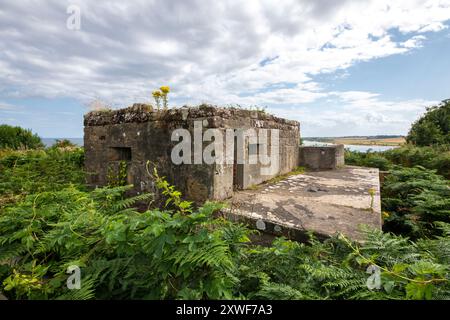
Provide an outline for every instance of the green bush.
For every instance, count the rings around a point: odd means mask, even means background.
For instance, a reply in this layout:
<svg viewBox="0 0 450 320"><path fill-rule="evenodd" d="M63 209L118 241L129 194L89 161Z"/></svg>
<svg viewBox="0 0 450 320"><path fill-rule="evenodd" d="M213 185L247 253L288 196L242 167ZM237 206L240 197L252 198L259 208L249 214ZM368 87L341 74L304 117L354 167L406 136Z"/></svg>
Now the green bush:
<svg viewBox="0 0 450 320"><path fill-rule="evenodd" d="M401 147L382 152L369 152L365 153L361 152L346 150L345 153L345 162L349 165L353 165L378 168L383 171L387 171L391 169L396 165L407 167L421 166L428 169L437 171L437 173L447 178L450 178L450 147L446 145L429 147L419 147L411 145L406 145Z"/></svg>
<svg viewBox="0 0 450 320"><path fill-rule="evenodd" d="M15 127L3 124L5 125L0 125L0 149L8 148L17 150L18 149L29 149L40 148L44 146L41 140L37 135L32 133L31 130L24 129L20 127Z"/></svg>
<svg viewBox="0 0 450 320"><path fill-rule="evenodd" d="M408 143L411 143L418 146L426 146L437 145L450 144L450 100L445 100L439 105L428 108L426 114L423 116L413 124L406 138Z"/></svg>
<svg viewBox="0 0 450 320"><path fill-rule="evenodd" d="M359 166L368 167L378 168L383 171L387 171L392 167L392 163L384 157L382 153L374 152L366 152L366 153L354 151L346 150L345 153L345 163L349 165L355 165Z"/></svg>

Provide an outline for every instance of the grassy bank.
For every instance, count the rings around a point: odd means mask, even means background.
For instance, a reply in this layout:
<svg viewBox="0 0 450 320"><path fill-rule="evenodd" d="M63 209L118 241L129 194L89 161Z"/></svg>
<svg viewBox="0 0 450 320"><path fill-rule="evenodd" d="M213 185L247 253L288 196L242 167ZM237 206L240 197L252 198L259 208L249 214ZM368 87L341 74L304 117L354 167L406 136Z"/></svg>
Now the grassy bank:
<svg viewBox="0 0 450 320"><path fill-rule="evenodd" d="M363 145L386 146L400 146L405 144L406 142L405 138L401 137L397 137L399 138L385 138L381 139L359 138L339 138L333 139L332 143L336 144L355 145Z"/></svg>
<svg viewBox="0 0 450 320"><path fill-rule="evenodd" d="M336 144L355 145L363 145L384 146L400 146L405 145L406 141L405 137L399 136L379 136L369 137L371 136L364 137L360 137L354 136L356 137L329 137L315 138L317 137L309 138L305 138L305 140L321 142Z"/></svg>

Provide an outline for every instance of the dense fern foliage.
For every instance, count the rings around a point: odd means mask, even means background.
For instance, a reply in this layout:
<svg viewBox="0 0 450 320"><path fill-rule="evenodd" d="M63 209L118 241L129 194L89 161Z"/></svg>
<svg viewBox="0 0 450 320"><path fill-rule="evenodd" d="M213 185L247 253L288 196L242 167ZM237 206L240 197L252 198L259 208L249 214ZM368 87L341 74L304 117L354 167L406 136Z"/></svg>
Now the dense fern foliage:
<svg viewBox="0 0 450 320"><path fill-rule="evenodd" d="M128 207L133 201L147 199L149 194L133 198L122 198L127 187L104 188L88 193L70 187L60 191L50 191L28 196L18 205L5 208L0 218L0 245L1 277L4 292L11 298L44 299L86 299L90 298L109 299L225 299L232 298L279 299L430 299L450 296L449 251L440 248L450 248L449 224L440 224L446 236L414 243L404 238L373 231L367 231L367 241L361 246L343 237L331 239L321 243L312 238L309 245L278 239L271 248L249 245L248 231L244 226L213 217L213 213L221 206L209 202L195 210L186 204L173 210L151 210L140 213ZM82 268L82 290L68 290L65 285L67 268L73 264ZM370 276L366 269L372 266L380 269L380 288L369 289L367 285Z"/></svg>
<svg viewBox="0 0 450 320"><path fill-rule="evenodd" d="M383 209L388 212L385 221L385 229L408 235L417 238L437 234L435 226L435 222L450 222L450 181L432 171L418 166L414 168L405 168L393 170L386 178L382 190L382 199Z"/></svg>
<svg viewBox="0 0 450 320"><path fill-rule="evenodd" d="M242 242L248 241L247 230L222 219L213 219L212 214L220 208L219 204L207 203L201 208L193 210L190 203L182 200L181 195L163 179L155 174L155 182L167 199L165 210L154 209L142 213L130 208L135 202L151 201L151 195L146 194L131 198L124 195L131 186L109 187L88 191L83 187L82 150L54 148L46 150L21 152L4 152L0 158L2 178L0 217L0 280L2 291L10 298L25 299L136 298L232 298L236 281L235 274L238 249ZM73 264L82 268L82 290L68 290L65 282L68 276L65 271Z"/></svg>
<svg viewBox="0 0 450 320"><path fill-rule="evenodd" d="M226 230L230 223L220 220L211 219L211 215L218 208L217 204L207 203L195 212L185 215L178 211L164 211L154 210L140 213L128 207L132 202L149 198L149 194L125 199L122 194L130 187L103 188L88 193L70 187L60 191L44 192L26 197L19 205L6 207L0 219L0 259L3 263L3 278L4 290L13 298L53 298L69 297L73 293L65 288L66 271L69 265L81 266L83 276L82 281L90 286L85 291L90 296L103 299L140 298L158 299L167 298L232 298L232 289L236 280L233 275L235 267L234 257L239 240L231 242L227 239ZM14 281L23 275L35 281L33 285Z"/></svg>
<svg viewBox="0 0 450 320"><path fill-rule="evenodd" d="M250 248L240 268L240 292L250 298L277 299L433 299L450 298L449 250L450 240L448 236L414 243L405 238L382 232L368 230L366 240L363 245L353 243L344 237L333 238L321 243L312 238L309 244L301 244L280 239L276 240L273 246L268 248ZM367 269L380 270L380 282L378 287L370 289L371 276ZM448 233L449 225L444 224L440 226ZM447 248L441 252L436 248L441 245Z"/></svg>
<svg viewBox="0 0 450 320"><path fill-rule="evenodd" d="M385 152L371 152L365 153L346 151L346 163L350 164L377 168L388 172L382 186L382 208L384 212L384 230L393 232L397 234L406 235L414 239L439 234L439 230L435 228L435 222L450 222L450 182L448 178L450 173L450 155L447 147L422 147L407 146Z"/></svg>
<svg viewBox="0 0 450 320"><path fill-rule="evenodd" d="M67 149L53 148L46 150L34 150L12 151L0 150L0 209L3 204L16 200L25 195L42 191L48 191L59 190L70 185L77 185L78 188L83 188L84 178L83 166L84 154L82 148L73 148Z"/></svg>
<svg viewBox="0 0 450 320"><path fill-rule="evenodd" d="M83 150L70 146L55 146L46 150L0 151L0 291L10 299L305 299L450 299L450 227L448 219L448 180L425 168L393 168L383 187L383 206L388 212L384 223L397 233L407 234L415 238L414 242L402 236L366 229L367 238L361 245L341 236L320 242L311 235L309 243L303 244L279 238L270 246L253 245L249 239L252 232L244 226L216 217L221 204L208 202L198 209L182 199L182 195L155 171L149 176L166 199L162 208L151 207L143 213L132 208L137 203L153 203L153 195L125 196L130 186L117 186L88 190L84 187ZM71 265L81 268L81 289L69 290L66 283Z"/></svg>

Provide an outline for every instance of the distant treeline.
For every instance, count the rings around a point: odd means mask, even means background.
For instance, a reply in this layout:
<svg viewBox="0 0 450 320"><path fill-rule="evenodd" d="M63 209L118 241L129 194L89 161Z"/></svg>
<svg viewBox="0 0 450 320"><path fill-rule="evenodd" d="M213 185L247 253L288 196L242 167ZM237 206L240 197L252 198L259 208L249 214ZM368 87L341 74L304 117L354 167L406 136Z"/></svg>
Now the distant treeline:
<svg viewBox="0 0 450 320"><path fill-rule="evenodd" d="M371 140L384 139L401 138L405 138L405 136L397 135L377 135L373 136L349 136L329 137L303 137L304 140L313 141L324 141L324 142L328 141L332 141L338 139L364 139Z"/></svg>

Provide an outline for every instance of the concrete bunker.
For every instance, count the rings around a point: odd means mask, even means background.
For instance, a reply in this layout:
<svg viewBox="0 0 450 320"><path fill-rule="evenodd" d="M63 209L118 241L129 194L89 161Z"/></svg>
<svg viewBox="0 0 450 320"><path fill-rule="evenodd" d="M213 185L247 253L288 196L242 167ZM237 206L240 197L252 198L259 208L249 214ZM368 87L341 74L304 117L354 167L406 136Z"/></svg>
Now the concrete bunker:
<svg viewBox="0 0 450 320"><path fill-rule="evenodd" d="M156 192L151 178L146 171L147 160L156 164L160 174L164 176L182 192L186 198L200 203L208 199L221 200L231 197L234 191L257 185L274 177L290 172L298 166L298 161L300 134L300 126L298 122L279 118L264 112L230 108L222 108L208 105L156 111L148 105L136 104L128 108L116 110L94 111L85 115L84 126L85 165L88 172L88 183L92 186L102 186L108 184L108 177L112 171L118 174L121 165L126 167L126 176L121 178L128 183L133 184L135 193ZM232 146L233 150L228 150L229 143L225 143L222 150L223 155L232 155L232 161L220 163L206 163L198 159L208 146L215 142L216 137L205 137L209 129L216 129L224 139L234 139ZM173 163L172 151L180 141L173 133L178 129L183 129L182 134L189 133L191 148L182 152L179 156L192 159L190 163ZM276 170L264 170L271 166L260 162L249 161L256 155L263 153L270 155L273 150L277 150L278 163ZM201 151L197 150L193 142L201 140ZM243 132L243 141L239 143L236 132ZM247 131L255 132L256 136L246 135ZM271 130L277 131L278 136L274 138ZM239 156L243 157L243 163L238 162ZM265 135L265 139L260 138Z"/></svg>
<svg viewBox="0 0 450 320"><path fill-rule="evenodd" d="M185 198L200 204L207 200L225 200L231 202L229 209L222 211L228 218L242 220L265 232L299 239L304 238L308 229L325 238L341 231L355 239L359 239L359 224L365 224L381 229L381 213L378 169L344 167L344 146L308 147L300 145L300 122L283 119L263 112L231 108L223 108L207 105L155 111L149 105L135 104L128 108L116 110L94 111L84 115L84 126L85 167L89 174L87 180L92 187L108 185L112 174L115 178L114 183L134 185L134 193L149 192L157 194L153 177L148 173L146 164L149 160L167 180L183 193ZM228 143L213 149L214 157L218 153L225 155L226 162L205 162L204 151L223 137ZM279 180L274 184L261 184L271 179L290 172L299 165L308 167L311 171ZM266 170L270 165L263 161L254 163L250 160L265 154L278 154L276 170ZM180 148L181 142L186 142L186 148ZM214 129L217 134L212 136L210 129ZM241 135L242 131L254 133ZM174 150L177 155L174 160Z"/></svg>

